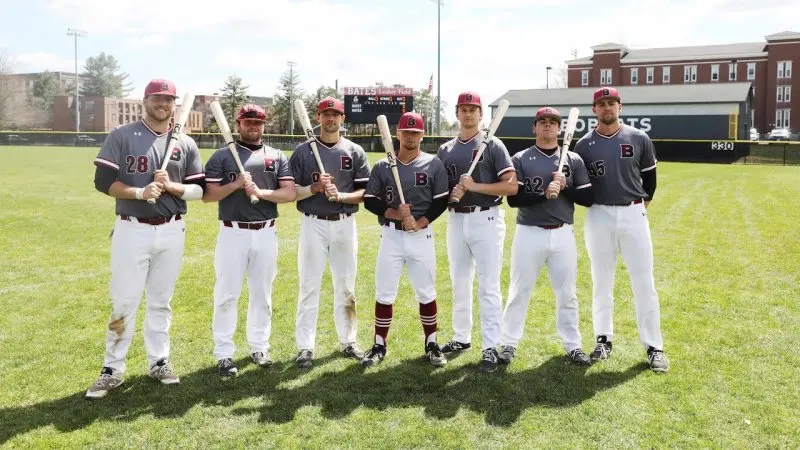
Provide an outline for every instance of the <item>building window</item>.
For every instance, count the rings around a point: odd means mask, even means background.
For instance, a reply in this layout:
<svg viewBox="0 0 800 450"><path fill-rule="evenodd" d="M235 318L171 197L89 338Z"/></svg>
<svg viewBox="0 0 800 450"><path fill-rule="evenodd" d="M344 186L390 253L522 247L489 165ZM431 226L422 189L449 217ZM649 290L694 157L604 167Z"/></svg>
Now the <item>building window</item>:
<svg viewBox="0 0 800 450"><path fill-rule="evenodd" d="M713 64L715 65L711 65L711 81L719 81L719 68L720 68L719 64Z"/></svg>
<svg viewBox="0 0 800 450"><path fill-rule="evenodd" d="M755 79L756 71L756 63L747 63L747 80L753 80Z"/></svg>
<svg viewBox="0 0 800 450"><path fill-rule="evenodd" d="M781 79L782 78L791 78L791 73L792 61L779 61L777 64L777 78Z"/></svg>
<svg viewBox="0 0 800 450"><path fill-rule="evenodd" d="M671 66L664 66L663 68L662 81L663 84L669 84L670 80Z"/></svg>
<svg viewBox="0 0 800 450"><path fill-rule="evenodd" d="M785 103L786 102L791 102L791 86L784 86L784 91L783 95Z"/></svg>
<svg viewBox="0 0 800 450"><path fill-rule="evenodd" d="M581 85L584 86L588 86L589 84L589 70L582 70L581 73Z"/></svg>
<svg viewBox="0 0 800 450"><path fill-rule="evenodd" d="M638 68L632 68L631 71L631 84L633 85L638 84Z"/></svg>
<svg viewBox="0 0 800 450"><path fill-rule="evenodd" d="M737 67L736 63L730 63L729 66L729 81L736 81L737 75Z"/></svg>
<svg viewBox="0 0 800 450"><path fill-rule="evenodd" d="M790 122L790 109L776 109L776 117L775 128L789 128Z"/></svg>
<svg viewBox="0 0 800 450"><path fill-rule="evenodd" d="M697 65L691 66L684 66L684 83L695 83L697 79Z"/></svg>
<svg viewBox="0 0 800 450"><path fill-rule="evenodd" d="M646 83L649 84L653 84L654 80L654 67L647 67L646 70Z"/></svg>
<svg viewBox="0 0 800 450"><path fill-rule="evenodd" d="M612 69L601 69L600 74L600 84L603 85L608 85L612 84Z"/></svg>
<svg viewBox="0 0 800 450"><path fill-rule="evenodd" d="M777 102L783 102L783 86L778 86L777 89Z"/></svg>

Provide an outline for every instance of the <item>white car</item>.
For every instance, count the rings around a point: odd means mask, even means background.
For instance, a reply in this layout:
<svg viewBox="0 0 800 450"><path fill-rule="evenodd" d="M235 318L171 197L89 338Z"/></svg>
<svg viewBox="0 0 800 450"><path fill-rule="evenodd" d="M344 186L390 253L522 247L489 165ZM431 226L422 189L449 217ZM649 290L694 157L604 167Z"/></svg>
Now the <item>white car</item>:
<svg viewBox="0 0 800 450"><path fill-rule="evenodd" d="M751 128L750 131L750 138L748 138L752 141L758 141L759 139L759 134L757 129L755 128Z"/></svg>
<svg viewBox="0 0 800 450"><path fill-rule="evenodd" d="M770 131L768 138L770 140L790 140L790 130L786 128L777 128Z"/></svg>

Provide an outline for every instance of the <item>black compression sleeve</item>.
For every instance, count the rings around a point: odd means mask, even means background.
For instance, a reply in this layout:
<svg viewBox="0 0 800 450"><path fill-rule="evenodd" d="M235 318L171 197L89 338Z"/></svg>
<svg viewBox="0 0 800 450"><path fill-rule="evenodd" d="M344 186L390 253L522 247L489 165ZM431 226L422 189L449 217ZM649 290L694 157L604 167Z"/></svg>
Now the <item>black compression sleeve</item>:
<svg viewBox="0 0 800 450"><path fill-rule="evenodd" d="M96 168L94 182L95 188L100 192L107 194L109 193L110 187L117 179L118 171L105 165L96 165Z"/></svg>
<svg viewBox="0 0 800 450"><path fill-rule="evenodd" d="M508 196L507 199L509 206L517 208L522 207L533 206L540 203L546 201L546 197L542 194L540 195L536 194L526 193L521 190L517 194L512 196Z"/></svg>
<svg viewBox="0 0 800 450"><path fill-rule="evenodd" d="M388 204L379 198L370 196L368 197L365 196L364 201L364 205L367 210L380 217L384 217L385 212L388 208Z"/></svg>
<svg viewBox="0 0 800 450"><path fill-rule="evenodd" d="M593 203L593 185L585 188L580 189L576 189L571 187L564 190L563 193L566 197L574 203L586 207L590 207Z"/></svg>
<svg viewBox="0 0 800 450"><path fill-rule="evenodd" d="M641 176L643 187L645 191L648 196L648 200L652 200L657 187L656 168L653 168L652 170L641 172Z"/></svg>
<svg viewBox="0 0 800 450"><path fill-rule="evenodd" d="M367 182L359 181L358 182L354 182L353 187L354 190L365 189L366 189L367 186Z"/></svg>
<svg viewBox="0 0 800 450"><path fill-rule="evenodd" d="M447 208L449 199L447 195L433 200L430 206L425 212L423 216L427 218L429 223L431 223L439 217Z"/></svg>

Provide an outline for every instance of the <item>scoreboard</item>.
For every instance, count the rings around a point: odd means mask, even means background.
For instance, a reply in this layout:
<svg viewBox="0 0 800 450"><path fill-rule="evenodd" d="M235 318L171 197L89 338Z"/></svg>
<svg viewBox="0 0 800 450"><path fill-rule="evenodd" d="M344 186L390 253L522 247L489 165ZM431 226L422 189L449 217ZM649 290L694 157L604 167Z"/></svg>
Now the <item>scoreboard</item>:
<svg viewBox="0 0 800 450"><path fill-rule="evenodd" d="M375 124L378 115L385 115L389 124L397 124L402 114L413 110L413 88L360 87L344 87L344 101L346 122L354 124Z"/></svg>

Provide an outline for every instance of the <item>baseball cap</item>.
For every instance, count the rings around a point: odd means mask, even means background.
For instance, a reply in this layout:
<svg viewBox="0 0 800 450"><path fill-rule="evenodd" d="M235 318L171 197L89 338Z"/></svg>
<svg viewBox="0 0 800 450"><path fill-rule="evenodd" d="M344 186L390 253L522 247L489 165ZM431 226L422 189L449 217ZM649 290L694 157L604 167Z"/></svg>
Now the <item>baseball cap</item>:
<svg viewBox="0 0 800 450"><path fill-rule="evenodd" d="M549 117L554 119L559 122L561 121L561 116L559 111L553 108L549 107L543 107L538 110L536 114L534 119L534 123L535 123L542 119Z"/></svg>
<svg viewBox="0 0 800 450"><path fill-rule="evenodd" d="M343 103L339 100L333 97L326 97L319 102L318 107L318 113L321 113L327 110L332 109L337 111L342 114L344 114L344 107Z"/></svg>
<svg viewBox="0 0 800 450"><path fill-rule="evenodd" d="M399 120L397 128L397 131L406 131L419 132L424 133L424 120L420 114L412 112L407 112L402 115Z"/></svg>
<svg viewBox="0 0 800 450"><path fill-rule="evenodd" d="M177 98L176 92L176 88L174 83L168 80L164 79L154 79L149 82L145 90L144 97L152 95L169 95Z"/></svg>
<svg viewBox="0 0 800 450"><path fill-rule="evenodd" d="M257 121L265 122L266 116L264 109L259 106L255 104L245 104L240 110L237 116L237 120L250 119L259 120Z"/></svg>
<svg viewBox="0 0 800 450"><path fill-rule="evenodd" d="M617 89L609 87L610 88L600 88L595 90L593 98L593 105L599 100L607 98L611 98L615 99L620 103L621 99Z"/></svg>
<svg viewBox="0 0 800 450"><path fill-rule="evenodd" d="M476 93L472 91L467 91L459 94L456 107L463 105L472 105L482 107L480 96Z"/></svg>

